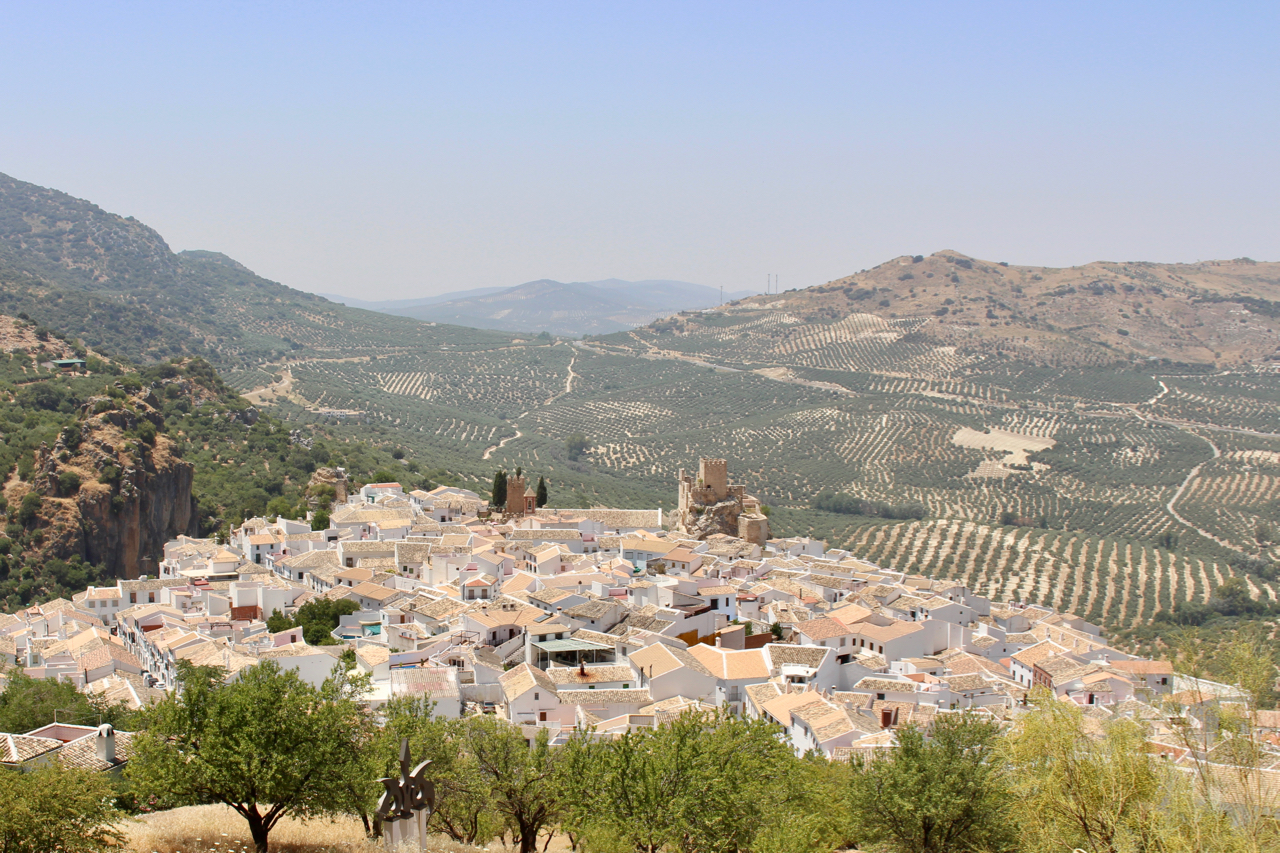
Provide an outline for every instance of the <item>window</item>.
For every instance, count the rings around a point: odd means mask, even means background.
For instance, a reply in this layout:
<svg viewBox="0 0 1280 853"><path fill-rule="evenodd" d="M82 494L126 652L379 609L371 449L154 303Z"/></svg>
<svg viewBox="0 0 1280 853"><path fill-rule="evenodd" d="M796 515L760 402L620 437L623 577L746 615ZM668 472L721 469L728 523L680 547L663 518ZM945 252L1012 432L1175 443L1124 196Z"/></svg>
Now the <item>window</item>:
<svg viewBox="0 0 1280 853"><path fill-rule="evenodd" d="M130 592L130 604L137 604L137 596L136 592Z"/></svg>
<svg viewBox="0 0 1280 853"><path fill-rule="evenodd" d="M624 683L623 688L624 689L630 689L630 687L629 683Z"/></svg>
<svg viewBox="0 0 1280 853"><path fill-rule="evenodd" d="M155 594L153 591L148 593L148 603L154 603L155 599Z"/></svg>
<svg viewBox="0 0 1280 853"><path fill-rule="evenodd" d="M536 701L540 699L540 695L537 691L534 694L534 700Z"/></svg>
<svg viewBox="0 0 1280 853"><path fill-rule="evenodd" d="M877 700L885 700L887 694L883 693L877 693Z"/></svg>

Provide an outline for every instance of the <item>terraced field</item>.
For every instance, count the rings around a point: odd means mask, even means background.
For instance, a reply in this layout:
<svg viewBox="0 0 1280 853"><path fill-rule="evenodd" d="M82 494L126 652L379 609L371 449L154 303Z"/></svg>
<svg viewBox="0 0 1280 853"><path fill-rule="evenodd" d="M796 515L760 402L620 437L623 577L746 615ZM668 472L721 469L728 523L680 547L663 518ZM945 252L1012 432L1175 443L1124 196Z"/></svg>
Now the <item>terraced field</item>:
<svg viewBox="0 0 1280 853"><path fill-rule="evenodd" d="M538 340L407 347L290 362L291 399L273 402L285 418L404 449L406 463L451 472L483 490L498 466L548 476L555 505L673 506L675 473L703 456L718 456L771 507L777 533L808 533L895 568L965 579L980 589L1053 604L1114 626L1148 618L1186 598L1203 599L1246 558L1280 558L1280 474L1280 439L1252 433L1280 431L1273 391L1278 377L1257 367L1216 375L1164 373L1149 369L1030 366L1000 355L962 355L917 338L918 323L857 315L828 323L804 323L780 311L752 317L721 315L688 334L620 334L578 345ZM924 507L925 519L900 521L818 512L810 504L825 489L881 505ZM230 376L239 388L266 381L282 368L270 365ZM585 458L571 462L564 439L585 434L595 445ZM1272 600L1274 585L1251 574L1254 593Z"/></svg>

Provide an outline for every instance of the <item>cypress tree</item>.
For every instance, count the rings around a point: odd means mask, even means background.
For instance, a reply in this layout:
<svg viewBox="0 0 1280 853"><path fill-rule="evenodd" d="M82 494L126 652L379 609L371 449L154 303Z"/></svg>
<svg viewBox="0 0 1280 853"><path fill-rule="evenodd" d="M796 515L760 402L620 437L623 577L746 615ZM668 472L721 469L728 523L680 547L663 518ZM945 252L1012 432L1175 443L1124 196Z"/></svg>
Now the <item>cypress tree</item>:
<svg viewBox="0 0 1280 853"><path fill-rule="evenodd" d="M491 506L495 508L505 506L507 494L507 476L506 472L502 470L498 470L495 474L492 486Z"/></svg>
<svg viewBox="0 0 1280 853"><path fill-rule="evenodd" d="M544 477L540 476L537 486L536 493L536 506L540 508L546 505L549 499L548 490Z"/></svg>

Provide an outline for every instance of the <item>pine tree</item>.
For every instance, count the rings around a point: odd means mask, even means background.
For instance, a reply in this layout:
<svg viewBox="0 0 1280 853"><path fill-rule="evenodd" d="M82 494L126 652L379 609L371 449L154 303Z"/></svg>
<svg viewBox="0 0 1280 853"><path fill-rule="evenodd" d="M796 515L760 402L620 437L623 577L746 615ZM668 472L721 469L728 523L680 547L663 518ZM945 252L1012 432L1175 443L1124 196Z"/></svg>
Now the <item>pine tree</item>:
<svg viewBox="0 0 1280 853"><path fill-rule="evenodd" d="M536 506L540 508L545 506L549 499L548 488L544 477L540 476L537 486L536 493Z"/></svg>
<svg viewBox="0 0 1280 853"><path fill-rule="evenodd" d="M507 474L504 470L499 470L495 473L492 488L491 507L500 507L505 506L507 495Z"/></svg>

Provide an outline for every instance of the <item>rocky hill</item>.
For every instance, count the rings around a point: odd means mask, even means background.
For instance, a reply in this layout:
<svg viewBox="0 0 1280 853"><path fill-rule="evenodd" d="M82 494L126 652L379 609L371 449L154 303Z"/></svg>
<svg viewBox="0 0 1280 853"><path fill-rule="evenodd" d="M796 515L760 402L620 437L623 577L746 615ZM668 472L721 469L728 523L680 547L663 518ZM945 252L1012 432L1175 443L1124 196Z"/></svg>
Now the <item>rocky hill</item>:
<svg viewBox="0 0 1280 853"><path fill-rule="evenodd" d="M142 363L186 355L199 355L220 367L243 367L293 354L318 355L390 346L421 346L498 336L427 325L415 320L341 306L323 298L264 279L223 254L201 251L174 252L157 232L134 219L107 212L90 202L0 174L0 310L10 315L25 314L43 324L83 340L88 346Z"/></svg>
<svg viewBox="0 0 1280 853"><path fill-rule="evenodd" d="M316 428L295 430L258 411L224 384L208 363L196 358L158 364L134 373L58 335L19 318L0 316L0 512L6 519L0 541L0 600L7 609L76 590L98 579L153 574L164 543L179 534L208 535L241 518L270 511L295 518L333 495L311 487L314 473L326 465L341 465L357 480L398 478L422 486L430 482L413 463L402 464L388 453L355 441L338 446ZM85 356L86 369L65 373L50 361L65 355Z"/></svg>
<svg viewBox="0 0 1280 853"><path fill-rule="evenodd" d="M856 274L812 288L738 300L727 307L727 316L785 314L793 332L775 335L778 352L786 351L803 326L840 323L855 314L888 322L881 337L902 332L970 355L999 353L1042 364L1081 365L1156 359L1221 366L1278 359L1277 334L1280 329L1280 263L1260 263L1247 258L1187 264L1097 262L1070 268L1020 266L975 259L952 250L926 256L903 256ZM655 325L655 331L672 328L669 323ZM701 322L693 316L679 326Z"/></svg>

